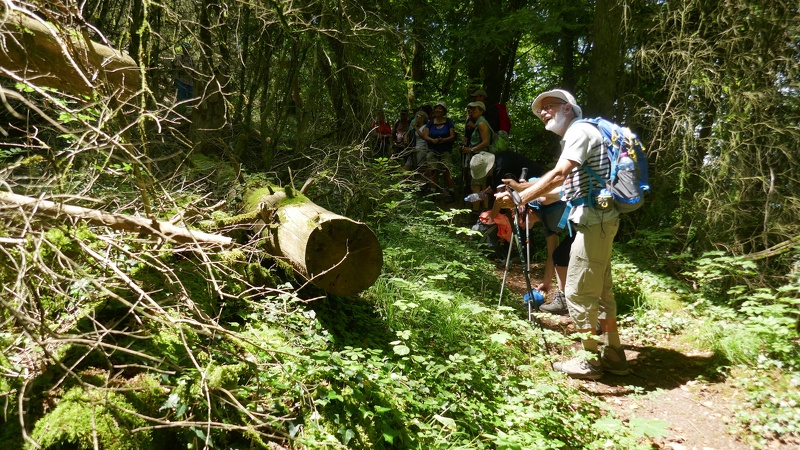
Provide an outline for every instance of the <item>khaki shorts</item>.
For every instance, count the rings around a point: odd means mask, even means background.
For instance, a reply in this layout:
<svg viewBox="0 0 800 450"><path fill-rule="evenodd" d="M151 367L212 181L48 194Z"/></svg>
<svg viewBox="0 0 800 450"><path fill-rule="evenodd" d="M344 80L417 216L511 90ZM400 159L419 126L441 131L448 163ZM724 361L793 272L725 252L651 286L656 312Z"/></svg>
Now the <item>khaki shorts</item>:
<svg viewBox="0 0 800 450"><path fill-rule="evenodd" d="M612 244L619 227L619 217L609 221L589 226L572 223L576 235L571 247L565 291L569 312L578 330L594 330L598 319L616 318L616 304L612 290L611 263Z"/></svg>
<svg viewBox="0 0 800 450"><path fill-rule="evenodd" d="M486 186L486 182L488 175L481 178L472 178L470 183L472 184L470 185L481 186Z"/></svg>
<svg viewBox="0 0 800 450"><path fill-rule="evenodd" d="M450 152L446 152L440 155L438 155L432 151L429 150L425 151L424 150L419 153L419 159L418 159L420 166L429 168L432 170L444 170L451 171L452 161L452 156Z"/></svg>

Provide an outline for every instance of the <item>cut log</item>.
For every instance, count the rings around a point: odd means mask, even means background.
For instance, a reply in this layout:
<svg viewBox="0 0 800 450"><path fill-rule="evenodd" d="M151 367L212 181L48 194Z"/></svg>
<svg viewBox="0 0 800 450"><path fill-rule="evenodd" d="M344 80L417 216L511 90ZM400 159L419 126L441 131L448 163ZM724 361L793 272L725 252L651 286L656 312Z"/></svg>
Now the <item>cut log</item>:
<svg viewBox="0 0 800 450"><path fill-rule="evenodd" d="M355 295L372 285L377 279L382 269L382 250L375 234L367 225L328 211L301 195L289 197L284 190L264 189L248 194L246 203L249 212L244 214L250 222L262 222L266 224L261 234L266 252L288 262L296 272L318 287L332 294L344 296ZM84 220L93 225L104 226L117 230L146 234L181 243L193 242L209 244L232 245L232 238L189 229L137 216L109 213L98 210L44 200L7 192L0 192L0 203L12 205L32 214L39 214L57 219Z"/></svg>
<svg viewBox="0 0 800 450"><path fill-rule="evenodd" d="M261 219L267 224L261 234L267 251L272 255L283 256L292 267L316 286L332 294L346 296L357 294L372 285L377 279L382 269L382 251L377 237L367 225L333 213L312 202L302 195L287 195L286 191L271 188L250 192L244 200L248 211L262 211Z"/></svg>
<svg viewBox="0 0 800 450"><path fill-rule="evenodd" d="M45 86L69 93L91 96L95 91L99 91L103 97L114 96L124 101L128 99L141 88L140 70L132 58L112 48L87 39L86 35L73 30L64 30L43 20L3 6L0 10L0 55L0 75L30 82L38 86Z"/></svg>

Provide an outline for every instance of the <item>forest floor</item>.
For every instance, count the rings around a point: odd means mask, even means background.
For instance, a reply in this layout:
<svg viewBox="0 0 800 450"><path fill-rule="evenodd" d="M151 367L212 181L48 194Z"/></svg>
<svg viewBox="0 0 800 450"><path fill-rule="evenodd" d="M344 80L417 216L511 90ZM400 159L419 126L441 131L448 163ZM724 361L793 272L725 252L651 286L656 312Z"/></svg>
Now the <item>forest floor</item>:
<svg viewBox="0 0 800 450"><path fill-rule="evenodd" d="M606 374L598 381L570 380L576 387L588 395L599 399L619 418L657 419L667 423L667 436L652 441L653 448L676 450L737 450L754 448L754 444L734 417L735 408L740 399L740 394L731 379L714 376L716 366L710 353L692 349L677 336L669 336L657 342L644 345L623 338L623 344L632 372L626 376ZM504 305L520 302L527 287L519 264L513 264L507 276ZM545 327L567 333L575 330L568 316L546 315L541 319ZM780 449L798 448L798 442L788 443L773 441L761 448ZM541 268L531 267L531 285L536 286L541 281ZM497 268L498 277L503 278L502 261Z"/></svg>

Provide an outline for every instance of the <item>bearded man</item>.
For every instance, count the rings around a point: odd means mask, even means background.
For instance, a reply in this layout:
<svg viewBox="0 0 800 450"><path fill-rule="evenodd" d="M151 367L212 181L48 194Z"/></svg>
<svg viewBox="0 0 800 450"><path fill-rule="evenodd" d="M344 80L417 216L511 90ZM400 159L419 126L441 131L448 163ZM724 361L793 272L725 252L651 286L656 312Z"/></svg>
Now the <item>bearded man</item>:
<svg viewBox="0 0 800 450"><path fill-rule="evenodd" d="M586 166L605 179L609 178L611 168L600 131L592 124L580 121L583 113L570 92L557 89L539 94L532 103L532 112L543 121L546 129L562 137L560 157L555 167L530 185L521 185L515 180L502 180L521 195L521 204L527 203L561 186L563 198L571 208L568 216L575 238L571 248L566 280L565 292L568 310L579 332L585 333L582 343L585 354L553 365L554 370L566 373L570 377L581 379L599 379L605 371L623 376L630 372L620 340L616 320L616 304L612 290L611 263L612 244L619 226L619 212L614 208L603 210L594 207L588 200L591 175L587 172ZM605 342L601 352L592 333L599 318ZM514 203L509 193L500 193L495 196L503 207L514 208Z"/></svg>

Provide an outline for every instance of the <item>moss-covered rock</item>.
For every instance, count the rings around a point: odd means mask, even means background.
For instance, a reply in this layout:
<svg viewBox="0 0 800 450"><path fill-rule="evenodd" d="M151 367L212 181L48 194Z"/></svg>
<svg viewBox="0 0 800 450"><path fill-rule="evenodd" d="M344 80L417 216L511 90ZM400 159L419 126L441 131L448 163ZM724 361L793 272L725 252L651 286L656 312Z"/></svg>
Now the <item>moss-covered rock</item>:
<svg viewBox="0 0 800 450"><path fill-rule="evenodd" d="M146 373L140 373L130 379L125 380L120 387L124 389L124 394L127 400L135 407L138 412L152 416L156 416L167 397L168 391L165 387L161 385L155 375Z"/></svg>
<svg viewBox="0 0 800 450"><path fill-rule="evenodd" d="M279 280L273 275L269 269L258 263L250 263L245 266L244 271L249 283L255 286L262 286L274 288L277 287Z"/></svg>
<svg viewBox="0 0 800 450"><path fill-rule="evenodd" d="M31 435L32 439L36 441L43 450L65 448L84 449L101 448L105 450L134 450L152 448L153 444L152 436L149 430L130 431L147 426L143 419L126 411L134 411L133 407L120 393L104 390L85 390L81 388L73 388L62 397L55 409L37 422Z"/></svg>
<svg viewBox="0 0 800 450"><path fill-rule="evenodd" d="M209 368L207 372L207 381L209 389L220 389L218 388L231 389L237 387L239 382L239 377L248 369L248 365L244 363L229 365L214 365Z"/></svg>

